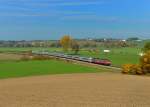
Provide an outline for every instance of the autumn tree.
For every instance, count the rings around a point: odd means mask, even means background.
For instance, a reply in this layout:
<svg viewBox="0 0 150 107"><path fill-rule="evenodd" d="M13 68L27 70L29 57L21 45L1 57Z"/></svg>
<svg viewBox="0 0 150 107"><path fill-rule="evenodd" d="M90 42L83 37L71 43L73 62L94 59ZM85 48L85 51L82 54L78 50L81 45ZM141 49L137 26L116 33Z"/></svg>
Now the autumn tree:
<svg viewBox="0 0 150 107"><path fill-rule="evenodd" d="M71 47L73 52L74 50L75 54L78 54L80 46L79 48L79 45L76 40L72 40L71 43Z"/></svg>
<svg viewBox="0 0 150 107"><path fill-rule="evenodd" d="M150 73L150 42L148 42L144 45L143 52L144 50L144 55L142 56L140 60L140 64L142 65L142 68L145 73L148 73L146 72Z"/></svg>
<svg viewBox="0 0 150 107"><path fill-rule="evenodd" d="M150 51L148 51L144 54L145 55L141 57L140 62L142 66L143 71L146 73L148 73L146 72L150 73Z"/></svg>
<svg viewBox="0 0 150 107"><path fill-rule="evenodd" d="M60 40L60 43L64 50L64 51L68 51L69 47L70 49L72 38L68 35L63 36Z"/></svg>
<svg viewBox="0 0 150 107"><path fill-rule="evenodd" d="M145 52L150 51L150 42L147 42L144 46L143 51Z"/></svg>

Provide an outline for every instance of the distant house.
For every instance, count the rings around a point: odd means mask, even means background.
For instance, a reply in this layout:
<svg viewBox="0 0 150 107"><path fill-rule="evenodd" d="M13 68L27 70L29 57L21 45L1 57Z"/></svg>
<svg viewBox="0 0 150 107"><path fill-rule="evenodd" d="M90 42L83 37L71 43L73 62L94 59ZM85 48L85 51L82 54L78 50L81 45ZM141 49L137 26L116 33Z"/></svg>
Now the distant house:
<svg viewBox="0 0 150 107"><path fill-rule="evenodd" d="M141 42L143 40L138 39L140 40L136 40L137 42Z"/></svg>
<svg viewBox="0 0 150 107"><path fill-rule="evenodd" d="M104 53L110 53L110 50L104 50Z"/></svg>
<svg viewBox="0 0 150 107"><path fill-rule="evenodd" d="M120 40L123 42L126 42L125 38L124 40Z"/></svg>

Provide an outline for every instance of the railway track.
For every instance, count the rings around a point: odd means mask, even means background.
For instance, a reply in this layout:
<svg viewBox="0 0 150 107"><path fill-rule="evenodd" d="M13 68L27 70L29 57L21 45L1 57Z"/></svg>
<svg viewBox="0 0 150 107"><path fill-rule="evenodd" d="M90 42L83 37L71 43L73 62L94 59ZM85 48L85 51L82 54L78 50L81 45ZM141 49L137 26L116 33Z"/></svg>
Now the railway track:
<svg viewBox="0 0 150 107"><path fill-rule="evenodd" d="M37 52L32 54L37 55L47 55L47 56L59 59L69 62L72 62L76 64L81 64L79 65L83 64L82 65L90 66L98 68L102 67L100 68L113 69L119 71L123 70L122 69L118 67L110 66L102 65L89 62L85 61L78 60L68 57L63 57L49 53L49 52L44 53L42 52Z"/></svg>

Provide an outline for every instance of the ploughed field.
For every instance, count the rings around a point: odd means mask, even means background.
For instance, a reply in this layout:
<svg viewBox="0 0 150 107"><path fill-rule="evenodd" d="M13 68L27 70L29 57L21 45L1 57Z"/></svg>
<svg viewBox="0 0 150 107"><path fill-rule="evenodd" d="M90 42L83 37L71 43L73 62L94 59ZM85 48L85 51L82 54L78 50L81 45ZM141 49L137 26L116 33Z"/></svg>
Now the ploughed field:
<svg viewBox="0 0 150 107"><path fill-rule="evenodd" d="M29 77L25 78L8 79L4 79L0 80L0 107L150 107L150 92L149 94L150 86L150 79L149 77L139 76L125 75L113 73L109 72L110 73L106 73L74 74L69 74L57 75Z"/></svg>

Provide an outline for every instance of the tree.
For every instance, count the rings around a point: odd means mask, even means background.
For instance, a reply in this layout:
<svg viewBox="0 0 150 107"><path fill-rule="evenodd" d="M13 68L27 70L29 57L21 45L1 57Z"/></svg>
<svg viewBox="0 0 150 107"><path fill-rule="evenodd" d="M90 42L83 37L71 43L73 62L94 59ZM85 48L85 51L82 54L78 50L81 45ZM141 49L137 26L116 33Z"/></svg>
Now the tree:
<svg viewBox="0 0 150 107"><path fill-rule="evenodd" d="M143 51L146 52L150 51L150 42L147 42L144 46Z"/></svg>
<svg viewBox="0 0 150 107"><path fill-rule="evenodd" d="M127 41L136 41L140 39L137 37L130 37L132 38L128 38Z"/></svg>
<svg viewBox="0 0 150 107"><path fill-rule="evenodd" d="M146 73L148 73L146 72L150 73L150 51L147 51L144 55L143 57L142 55L140 62L142 66L143 71Z"/></svg>
<svg viewBox="0 0 150 107"><path fill-rule="evenodd" d="M71 46L72 50L76 53L74 54L78 54L79 50L79 48L80 48L78 43L76 42L78 41L72 40L71 42Z"/></svg>
<svg viewBox="0 0 150 107"><path fill-rule="evenodd" d="M68 51L69 47L70 49L72 39L71 38L69 35L67 35L63 36L60 40L60 43L64 50L64 51Z"/></svg>

